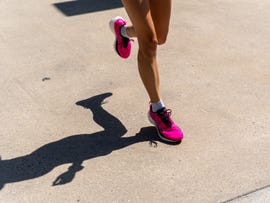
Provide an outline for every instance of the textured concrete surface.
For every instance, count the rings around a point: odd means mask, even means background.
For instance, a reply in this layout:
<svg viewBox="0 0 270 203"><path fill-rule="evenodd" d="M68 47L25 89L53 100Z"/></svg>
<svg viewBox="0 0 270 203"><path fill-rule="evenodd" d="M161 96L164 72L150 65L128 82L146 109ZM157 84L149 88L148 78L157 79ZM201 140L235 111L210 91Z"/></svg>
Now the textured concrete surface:
<svg viewBox="0 0 270 203"><path fill-rule="evenodd" d="M127 16L119 1L81 1L31 0L24 2L17 0L1 0L0 5L0 129L0 202L199 202L225 202L264 187L270 184L270 66L270 2L266 0L238 0L174 1L170 32L167 44L159 48L159 59L163 100L173 111L173 118L184 130L186 137L180 145L172 146L161 142L157 139L155 130L148 122L146 116L148 98L138 76L136 65L136 40L131 58L127 60L121 60L114 52L112 46L114 39L108 28L108 20L117 15ZM269 198L269 191L266 187L262 192L254 194L255 202L263 197Z"/></svg>
<svg viewBox="0 0 270 203"><path fill-rule="evenodd" d="M230 203L263 203L270 202L270 186L265 186L267 187L260 188L255 190L239 196L225 202Z"/></svg>

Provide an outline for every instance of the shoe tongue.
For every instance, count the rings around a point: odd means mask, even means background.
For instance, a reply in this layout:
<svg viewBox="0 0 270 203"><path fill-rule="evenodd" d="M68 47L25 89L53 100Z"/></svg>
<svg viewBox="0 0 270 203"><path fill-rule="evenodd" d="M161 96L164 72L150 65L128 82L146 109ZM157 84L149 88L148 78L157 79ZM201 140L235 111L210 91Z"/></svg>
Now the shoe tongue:
<svg viewBox="0 0 270 203"><path fill-rule="evenodd" d="M171 121L170 121L168 113L166 112L166 108L164 107L160 109L157 111L157 113L162 121L165 122L163 123L169 127L173 126L172 125Z"/></svg>
<svg viewBox="0 0 270 203"><path fill-rule="evenodd" d="M156 111L158 114L159 114L166 110L166 108L164 107Z"/></svg>

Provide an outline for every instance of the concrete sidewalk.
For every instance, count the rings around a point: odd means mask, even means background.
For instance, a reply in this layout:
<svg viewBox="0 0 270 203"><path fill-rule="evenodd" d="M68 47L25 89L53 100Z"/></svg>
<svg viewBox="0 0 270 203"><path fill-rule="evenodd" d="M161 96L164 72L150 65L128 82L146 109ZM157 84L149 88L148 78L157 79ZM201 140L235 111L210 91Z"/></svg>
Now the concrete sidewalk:
<svg viewBox="0 0 270 203"><path fill-rule="evenodd" d="M228 202L268 202L270 198L269 190L270 178L270 62L270 1L238 0L174 1L170 32L167 44L159 48L159 59L163 100L173 111L173 118L183 129L186 136L180 145L167 145L157 138L155 129L147 121L148 98L139 77L136 65L137 44L136 39L131 57L127 60L120 59L113 51L113 36L108 28L108 20L117 15L128 18L119 1L92 0L88 2L79 0L69 2L50 0L37 1L1 0L0 5L0 109L0 202L165 202L203 203Z"/></svg>

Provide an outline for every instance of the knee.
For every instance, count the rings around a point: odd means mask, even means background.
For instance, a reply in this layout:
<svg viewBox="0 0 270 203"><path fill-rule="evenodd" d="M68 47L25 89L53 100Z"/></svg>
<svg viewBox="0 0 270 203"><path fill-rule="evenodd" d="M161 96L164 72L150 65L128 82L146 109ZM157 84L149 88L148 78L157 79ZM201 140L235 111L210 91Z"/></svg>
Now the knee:
<svg viewBox="0 0 270 203"><path fill-rule="evenodd" d="M158 45L162 45L166 43L167 37L168 36L163 36L165 37L159 37L158 40Z"/></svg>
<svg viewBox="0 0 270 203"><path fill-rule="evenodd" d="M156 38L148 38L150 39L140 40L139 43L139 50L142 55L148 58L150 57L151 58L155 56L156 56L157 52L157 46L159 42L158 41Z"/></svg>

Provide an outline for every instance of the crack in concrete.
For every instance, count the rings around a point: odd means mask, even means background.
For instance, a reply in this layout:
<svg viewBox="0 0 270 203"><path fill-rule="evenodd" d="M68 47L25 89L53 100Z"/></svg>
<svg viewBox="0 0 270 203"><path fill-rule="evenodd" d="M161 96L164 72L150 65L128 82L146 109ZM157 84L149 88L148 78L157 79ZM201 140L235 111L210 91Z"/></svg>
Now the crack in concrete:
<svg viewBox="0 0 270 203"><path fill-rule="evenodd" d="M251 194L265 189L269 187L270 187L270 183L269 185L264 186L250 191L246 193L242 194L228 200L221 202L219 203L228 203L237 199L247 196Z"/></svg>

